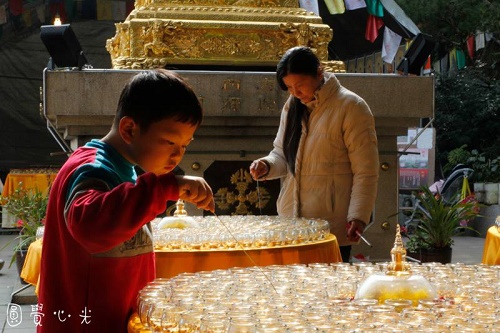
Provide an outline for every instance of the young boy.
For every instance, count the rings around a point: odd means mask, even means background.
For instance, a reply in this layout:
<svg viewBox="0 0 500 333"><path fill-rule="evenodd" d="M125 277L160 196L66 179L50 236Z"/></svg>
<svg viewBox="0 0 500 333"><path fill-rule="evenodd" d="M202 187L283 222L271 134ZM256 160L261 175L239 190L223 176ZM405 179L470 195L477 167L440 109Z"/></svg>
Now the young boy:
<svg viewBox="0 0 500 333"><path fill-rule="evenodd" d="M214 211L213 193L207 183L200 177L176 176L171 172L180 162L202 119L202 109L192 89L175 73L165 70L152 70L139 73L124 87L119 100L116 116L110 132L100 140L93 140L75 151L61 169L51 189L47 213L43 245L38 309L39 323L36 332L86 332L99 333L126 332L127 320L135 309L137 292L156 276L150 221L165 210L167 200L181 199L192 202L199 208ZM146 172L138 177L133 166L138 166Z"/></svg>

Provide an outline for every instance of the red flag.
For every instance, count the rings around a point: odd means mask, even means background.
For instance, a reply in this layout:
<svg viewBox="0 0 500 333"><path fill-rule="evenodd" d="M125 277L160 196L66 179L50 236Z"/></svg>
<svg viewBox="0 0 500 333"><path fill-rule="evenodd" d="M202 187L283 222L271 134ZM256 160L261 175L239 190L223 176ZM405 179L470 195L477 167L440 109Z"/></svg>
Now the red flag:
<svg viewBox="0 0 500 333"><path fill-rule="evenodd" d="M475 37L472 33L467 39L466 41L467 45L468 54L471 59L475 58L474 57L475 49Z"/></svg>
<svg viewBox="0 0 500 333"><path fill-rule="evenodd" d="M16 16L18 16L22 14L23 12L23 1L21 0L9 0L8 2L9 8L11 15Z"/></svg>
<svg viewBox="0 0 500 333"><path fill-rule="evenodd" d="M367 22L366 26L365 37L368 40L373 43L377 38L378 36L379 30L384 24L382 19L373 15L369 14L368 15Z"/></svg>

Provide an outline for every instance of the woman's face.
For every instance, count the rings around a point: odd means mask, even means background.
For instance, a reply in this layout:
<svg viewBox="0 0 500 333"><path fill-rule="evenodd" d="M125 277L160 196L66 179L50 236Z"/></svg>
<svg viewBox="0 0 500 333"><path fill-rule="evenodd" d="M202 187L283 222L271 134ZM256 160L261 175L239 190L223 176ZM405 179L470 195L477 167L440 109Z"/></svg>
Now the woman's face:
<svg viewBox="0 0 500 333"><path fill-rule="evenodd" d="M302 74L289 74L283 77L283 81L288 89L289 93L300 100L304 104L310 102L314 99L314 95L315 91L319 88L323 79L323 75L321 70L318 70L318 74L314 76Z"/></svg>

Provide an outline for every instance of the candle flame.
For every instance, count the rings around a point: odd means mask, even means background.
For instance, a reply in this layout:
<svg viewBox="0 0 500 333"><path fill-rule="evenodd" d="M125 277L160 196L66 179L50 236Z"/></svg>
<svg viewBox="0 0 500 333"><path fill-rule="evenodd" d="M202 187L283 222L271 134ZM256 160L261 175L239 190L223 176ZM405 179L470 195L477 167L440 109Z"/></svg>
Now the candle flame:
<svg viewBox="0 0 500 333"><path fill-rule="evenodd" d="M59 14L56 14L54 20L54 24L52 25L60 25L62 24L61 19Z"/></svg>

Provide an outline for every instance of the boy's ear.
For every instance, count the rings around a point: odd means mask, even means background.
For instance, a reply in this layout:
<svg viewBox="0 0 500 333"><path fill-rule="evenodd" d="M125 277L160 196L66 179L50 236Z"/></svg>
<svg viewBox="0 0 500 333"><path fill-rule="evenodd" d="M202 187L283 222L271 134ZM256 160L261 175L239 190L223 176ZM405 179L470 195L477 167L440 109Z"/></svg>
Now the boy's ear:
<svg viewBox="0 0 500 333"><path fill-rule="evenodd" d="M138 126L137 124L132 118L128 117L124 117L120 119L119 126L119 133L123 140L128 144L130 144L133 140L136 135L138 135Z"/></svg>

